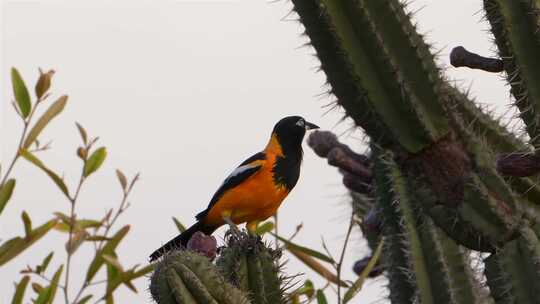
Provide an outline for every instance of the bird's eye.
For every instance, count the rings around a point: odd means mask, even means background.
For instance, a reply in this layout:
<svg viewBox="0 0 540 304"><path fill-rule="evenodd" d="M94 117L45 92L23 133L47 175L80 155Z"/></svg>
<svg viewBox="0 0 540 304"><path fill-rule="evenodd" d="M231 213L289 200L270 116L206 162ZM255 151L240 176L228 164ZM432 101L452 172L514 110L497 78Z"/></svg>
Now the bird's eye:
<svg viewBox="0 0 540 304"><path fill-rule="evenodd" d="M299 119L296 124L296 125L301 127L304 128L305 126L305 120L303 119Z"/></svg>

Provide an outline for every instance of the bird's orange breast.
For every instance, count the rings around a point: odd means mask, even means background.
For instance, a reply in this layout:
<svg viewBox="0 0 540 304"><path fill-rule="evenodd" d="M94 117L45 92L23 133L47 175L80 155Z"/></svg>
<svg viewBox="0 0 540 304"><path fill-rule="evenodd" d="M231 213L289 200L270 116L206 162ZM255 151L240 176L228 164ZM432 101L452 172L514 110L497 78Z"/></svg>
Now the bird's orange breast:
<svg viewBox="0 0 540 304"><path fill-rule="evenodd" d="M204 220L206 224L219 226L224 224L223 214L230 214L231 219L234 223L239 224L245 222L262 221L275 214L281 203L289 193L288 189L281 185L277 185L274 181L273 172L273 166L279 151L270 151L266 150L266 158L261 168L256 173L234 188L227 190L211 209Z"/></svg>

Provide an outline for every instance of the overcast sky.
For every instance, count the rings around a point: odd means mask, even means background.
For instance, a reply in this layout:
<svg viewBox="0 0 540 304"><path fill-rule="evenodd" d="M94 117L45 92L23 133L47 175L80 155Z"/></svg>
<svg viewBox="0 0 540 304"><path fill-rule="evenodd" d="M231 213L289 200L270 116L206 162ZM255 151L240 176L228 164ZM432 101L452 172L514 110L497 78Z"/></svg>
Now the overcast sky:
<svg viewBox="0 0 540 304"><path fill-rule="evenodd" d="M193 216L204 208L224 177L241 161L264 147L274 123L284 116L298 114L326 129L340 134L342 140L358 150L362 150L362 131L352 130L350 120L337 124L343 114L338 109L327 114L323 106L333 101L333 97L323 96L325 75L316 71L318 64L311 47L301 47L308 39L301 36L302 26L293 20L295 15L284 18L293 6L287 1L270 2L257 0L221 1L3 1L1 14L1 109L0 131L2 164L12 157L21 125L9 104L11 96L9 69L15 65L32 87L39 67L56 69L53 91L57 94L69 94L70 101L64 113L43 133L42 140L54 139L53 149L39 156L53 168L63 173L72 188L81 166L74 152L80 141L73 121L79 121L93 135L99 135L101 144L108 147L109 157L100 172L90 178L83 192L77 214L100 217L118 202L120 193L114 173L114 168L122 168L129 176L141 171L142 177L132 196L132 206L120 220L120 224L133 224L132 230L117 252L126 265L145 262L152 251L175 235L177 231L171 220L173 214L186 224L193 224ZM345 233L349 211L349 199L337 172L305 146L305 158L299 183L280 208L280 233L288 236L300 222L305 227L295 241L320 250L322 236L334 254L338 255ZM481 21L480 0L416 0L410 7L415 13L420 29L441 53L441 65L446 65L450 48L461 45L483 54L493 54L486 23ZM14 197L0 217L0 238L4 240L24 232L19 213L26 209L36 225L45 221L57 210L68 212L68 203L45 175L24 162L19 162L13 174L19 179ZM472 84L471 91L482 102L497 106L498 111L505 112L509 96L498 76L475 71L449 69L446 74L466 87ZM62 248L66 236L53 232L15 260L0 269L0 295L10 295L0 302L7 302L14 291L11 282L19 279L18 271L27 264L37 264L53 248ZM355 276L350 269L354 261L364 257L367 252L359 230L355 228L344 266L346 279L354 280ZM369 281L354 303L384 303L384 280ZM140 293L136 296L122 286L117 298L117 303L150 303L146 279L137 283ZM92 251L90 245L75 254L74 285L79 284L87 268L77 261L87 261ZM320 288L325 282L292 257L287 256L289 274L305 272ZM61 262L64 256L57 254L53 263ZM336 297L328 291L329 300Z"/></svg>

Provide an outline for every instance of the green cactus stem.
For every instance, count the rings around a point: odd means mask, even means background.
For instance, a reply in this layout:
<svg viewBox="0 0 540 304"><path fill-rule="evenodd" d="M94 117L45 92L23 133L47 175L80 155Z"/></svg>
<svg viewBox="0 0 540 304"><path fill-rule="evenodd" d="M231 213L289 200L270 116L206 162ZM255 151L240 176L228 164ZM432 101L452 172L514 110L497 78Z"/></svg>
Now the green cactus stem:
<svg viewBox="0 0 540 304"><path fill-rule="evenodd" d="M422 303L474 303L481 297L475 287L477 285L467 260L461 248L443 232L435 226L430 218L424 214L422 207L415 203L416 198L413 190L393 159L391 153L385 153L380 155L375 163L377 202L382 208L384 226L383 231L386 247L383 259L389 280L390 298L393 303L414 303L418 301Z"/></svg>
<svg viewBox="0 0 540 304"><path fill-rule="evenodd" d="M508 131L502 123L491 115L487 113L477 105L473 99L453 87L449 87L450 94L449 103L449 112L456 113L453 115L458 115L463 122L464 126L482 142L485 142L493 152L502 153L513 153L519 151L527 152L531 150L524 142Z"/></svg>
<svg viewBox="0 0 540 304"><path fill-rule="evenodd" d="M540 303L538 292L540 288L540 243L537 235L531 228L525 227L521 231L521 237L509 243L500 251L491 255L485 259L485 274L487 278L487 282L496 304L505 303L536 304Z"/></svg>
<svg viewBox="0 0 540 304"><path fill-rule="evenodd" d="M286 303L286 298L284 294L284 279L280 274L280 268L279 259L281 256L281 252L270 248L264 244L256 237L242 233L237 235L231 234L227 237L227 246L223 248L219 257L216 263L222 274L231 282L242 290L248 293L253 304L273 304Z"/></svg>
<svg viewBox="0 0 540 304"><path fill-rule="evenodd" d="M246 294L227 282L208 258L191 251L175 251L166 256L156 264L156 268L151 278L150 290L153 298L158 304L195 304L199 303L204 304L248 304L250 303Z"/></svg>
<svg viewBox="0 0 540 304"><path fill-rule="evenodd" d="M519 109L534 148L540 148L540 57L540 3L536 0L484 0L484 9L497 45L500 57L503 61L507 76L508 82L511 86L511 91L516 101L516 105Z"/></svg>
<svg viewBox="0 0 540 304"><path fill-rule="evenodd" d="M338 99L337 103L344 107L346 113L372 137L385 146L397 143L410 152L415 153L447 134L449 129L443 108L445 96L441 89L442 81L429 49L410 21L399 1L367 1L293 0L294 8L301 20L321 62L321 68L325 71L328 81L332 86L332 92Z"/></svg>

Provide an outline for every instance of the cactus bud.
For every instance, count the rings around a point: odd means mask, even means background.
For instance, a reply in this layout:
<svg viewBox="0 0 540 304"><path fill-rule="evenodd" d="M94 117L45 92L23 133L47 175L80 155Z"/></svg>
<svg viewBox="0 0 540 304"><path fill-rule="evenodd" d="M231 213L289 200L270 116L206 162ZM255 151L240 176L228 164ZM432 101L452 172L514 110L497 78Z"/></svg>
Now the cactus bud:
<svg viewBox="0 0 540 304"><path fill-rule="evenodd" d="M353 265L353 270L357 275L361 275L361 274L368 264L371 259L371 257L369 256L355 262L354 267ZM382 274L384 269L382 267L378 262L373 269L372 269L368 275L369 278L373 278L378 276Z"/></svg>
<svg viewBox="0 0 540 304"><path fill-rule="evenodd" d="M336 135L328 131L313 131L309 136L307 142L308 144L318 156L325 158L332 148L336 147L336 146L340 145Z"/></svg>
<svg viewBox="0 0 540 304"><path fill-rule="evenodd" d="M207 257L212 260L216 257L217 245L216 239L212 236L208 236L201 232L196 232L187 243L187 249L201 254Z"/></svg>
<svg viewBox="0 0 540 304"><path fill-rule="evenodd" d="M83 160L86 160L87 156L87 150L85 148L81 147L80 146L77 150L77 156Z"/></svg>
<svg viewBox="0 0 540 304"><path fill-rule="evenodd" d="M370 233L379 234L380 234L382 229L382 224L380 210L374 207L372 207L364 217L362 224L362 229Z"/></svg>
<svg viewBox="0 0 540 304"><path fill-rule="evenodd" d="M356 176L361 180L366 183L371 182L372 178L372 174L370 170L362 163L358 162L354 159L347 153L343 147L335 147L331 149L327 155L327 160L329 165L335 166L348 172Z"/></svg>

